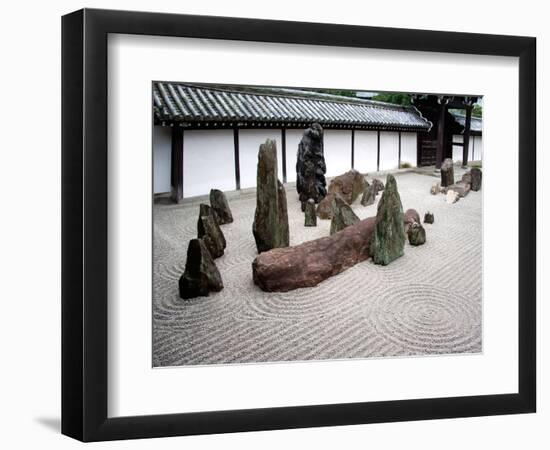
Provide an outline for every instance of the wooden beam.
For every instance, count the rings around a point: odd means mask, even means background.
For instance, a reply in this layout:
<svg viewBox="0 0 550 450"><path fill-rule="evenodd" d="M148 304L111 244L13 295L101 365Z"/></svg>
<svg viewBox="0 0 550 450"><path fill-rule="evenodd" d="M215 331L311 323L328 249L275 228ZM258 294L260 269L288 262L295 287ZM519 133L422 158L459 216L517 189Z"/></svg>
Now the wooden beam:
<svg viewBox="0 0 550 450"><path fill-rule="evenodd" d="M466 109L466 114L464 134L463 140L464 144L463 149L463 167L466 167L468 163L468 156L469 144L471 128L471 120L472 106L468 106Z"/></svg>
<svg viewBox="0 0 550 450"><path fill-rule="evenodd" d="M184 139L183 141L184 133L183 128L178 126L172 126L171 147L171 200L175 203L179 203L183 198L183 163Z"/></svg>
<svg viewBox="0 0 550 450"><path fill-rule="evenodd" d="M282 161L283 183L287 183L287 177L286 156L286 129L282 128L281 132L282 152Z"/></svg>
<svg viewBox="0 0 550 450"><path fill-rule="evenodd" d="M402 140L401 131L399 131L398 134L398 167L400 170L401 166L401 156L402 144Z"/></svg>
<svg viewBox="0 0 550 450"><path fill-rule="evenodd" d="M355 135L355 131L353 128L351 131L351 168L354 169L354 149Z"/></svg>
<svg viewBox="0 0 550 450"><path fill-rule="evenodd" d="M445 104L440 104L440 111L438 125L437 136L436 159L436 168L440 169L443 161L444 151L445 120L446 106Z"/></svg>
<svg viewBox="0 0 550 450"><path fill-rule="evenodd" d="M239 146L239 131L236 127L233 131L234 131L234 155L235 171L235 175L236 189L239 190L240 188L240 169Z"/></svg>
<svg viewBox="0 0 550 450"><path fill-rule="evenodd" d="M377 172L379 171L380 163L380 130L378 130L377 133Z"/></svg>

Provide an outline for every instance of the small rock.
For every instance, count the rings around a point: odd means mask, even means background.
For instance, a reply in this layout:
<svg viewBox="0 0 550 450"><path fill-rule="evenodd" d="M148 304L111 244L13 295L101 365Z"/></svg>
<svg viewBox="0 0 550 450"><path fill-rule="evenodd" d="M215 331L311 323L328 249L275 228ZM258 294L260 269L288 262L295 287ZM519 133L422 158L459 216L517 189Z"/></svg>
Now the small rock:
<svg viewBox="0 0 550 450"><path fill-rule="evenodd" d="M446 187L454 184L454 171L453 160L450 158L446 158L443 162L441 168L441 186Z"/></svg>
<svg viewBox="0 0 550 450"><path fill-rule="evenodd" d="M478 191L481 189L482 181L482 171L478 168L472 168L470 172L471 176L471 190L474 191Z"/></svg>
<svg viewBox="0 0 550 450"><path fill-rule="evenodd" d="M197 225L197 237L203 240L206 247L214 259L223 255L226 247L226 240L218 224L212 208L206 204L200 204L200 208L199 217Z"/></svg>
<svg viewBox="0 0 550 450"><path fill-rule="evenodd" d="M383 191L385 187L384 188L384 183L379 179L378 178L374 178L372 182L372 186L374 186L375 196L379 193L377 192Z"/></svg>
<svg viewBox="0 0 550 450"><path fill-rule="evenodd" d="M364 191L361 200L361 205L366 206L368 206L374 204L376 196L374 185L367 185L367 186Z"/></svg>
<svg viewBox="0 0 550 450"><path fill-rule="evenodd" d="M459 194L453 190L448 190L446 194L446 201L448 204L452 204L457 202L459 199Z"/></svg>
<svg viewBox="0 0 550 450"><path fill-rule="evenodd" d="M433 184L430 190L430 192L432 195L436 195L440 193L441 191L441 186L440 182L438 182Z"/></svg>
<svg viewBox="0 0 550 450"><path fill-rule="evenodd" d="M343 229L360 221L360 220L343 198L336 194L333 201L333 214L331 224L330 233L331 235Z"/></svg>
<svg viewBox="0 0 550 450"><path fill-rule="evenodd" d="M374 264L379 264L386 265L400 257L404 254L405 235L403 223L404 216L401 202L395 179L390 173L387 177L385 189L378 204L375 229L371 239L370 250Z"/></svg>
<svg viewBox="0 0 550 450"><path fill-rule="evenodd" d="M424 227L419 223L414 222L409 228L407 232L409 244L414 246L423 245L426 241L426 235Z"/></svg>
<svg viewBox="0 0 550 450"><path fill-rule="evenodd" d="M211 291L217 292L223 290L223 283L219 272L207 248L202 239L192 239L189 243L185 270L179 280L179 294L182 299L187 299L202 296L208 296Z"/></svg>
<svg viewBox="0 0 550 450"><path fill-rule="evenodd" d="M317 224L317 222L316 207L314 199L310 198L307 202L306 204L305 211L305 226L308 227L315 227Z"/></svg>
<svg viewBox="0 0 550 450"><path fill-rule="evenodd" d="M426 212L424 218L424 223L431 224L435 223L434 222L434 214L429 212Z"/></svg>
<svg viewBox="0 0 550 450"><path fill-rule="evenodd" d="M216 218L219 225L231 223L233 222L233 218L227 199L225 195L222 191L215 189L210 190L210 204L214 212Z"/></svg>

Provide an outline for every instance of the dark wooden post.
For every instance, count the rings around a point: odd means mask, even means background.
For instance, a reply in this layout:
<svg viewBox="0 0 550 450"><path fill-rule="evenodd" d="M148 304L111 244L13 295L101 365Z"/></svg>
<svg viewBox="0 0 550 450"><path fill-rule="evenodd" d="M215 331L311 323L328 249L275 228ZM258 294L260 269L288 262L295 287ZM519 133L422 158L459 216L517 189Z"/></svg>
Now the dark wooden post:
<svg viewBox="0 0 550 450"><path fill-rule="evenodd" d="M444 151L444 147L445 139L444 141L445 127L445 118L446 108L445 104L441 103L440 106L440 112L439 116L437 136L436 157L436 168L440 170L443 160Z"/></svg>
<svg viewBox="0 0 550 450"><path fill-rule="evenodd" d="M352 129L351 132L351 168L354 169L354 148L355 134L355 130Z"/></svg>
<svg viewBox="0 0 550 450"><path fill-rule="evenodd" d="M401 131L399 131L398 134L398 167L400 170L401 166L401 148L402 146L401 141L402 137L401 135Z"/></svg>
<svg viewBox="0 0 550 450"><path fill-rule="evenodd" d="M287 177L286 156L286 129L282 128L281 132L282 152L282 161L283 183L287 183Z"/></svg>
<svg viewBox="0 0 550 450"><path fill-rule="evenodd" d="M379 171L380 163L380 130L378 130L377 133L377 172Z"/></svg>
<svg viewBox="0 0 550 450"><path fill-rule="evenodd" d="M468 105L466 108L466 112L465 127L463 137L463 167L467 167L468 163L469 144L470 138L471 125L471 121L472 105Z"/></svg>
<svg viewBox="0 0 550 450"><path fill-rule="evenodd" d="M183 137L184 133L182 127L175 125L172 127L171 148L171 200L175 203L179 203L183 198L183 158L184 144Z"/></svg>
<svg viewBox="0 0 550 450"><path fill-rule="evenodd" d="M232 131L234 131L234 155L235 171L236 189L239 190L240 188L240 169L239 146L239 132L238 128L236 128Z"/></svg>

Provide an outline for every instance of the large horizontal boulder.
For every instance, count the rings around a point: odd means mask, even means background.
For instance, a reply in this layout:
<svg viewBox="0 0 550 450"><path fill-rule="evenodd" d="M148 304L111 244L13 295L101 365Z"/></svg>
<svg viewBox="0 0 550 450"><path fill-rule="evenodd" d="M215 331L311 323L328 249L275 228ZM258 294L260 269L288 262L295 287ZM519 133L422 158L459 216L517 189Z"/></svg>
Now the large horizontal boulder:
<svg viewBox="0 0 550 450"><path fill-rule="evenodd" d="M185 270L179 280L179 294L182 299L188 299L201 296L208 296L211 291L217 292L223 290L223 283L219 272L207 248L202 239L192 239L189 243Z"/></svg>
<svg viewBox="0 0 550 450"><path fill-rule="evenodd" d="M362 174L356 170L353 169L332 179L327 192L334 194L339 194L350 206L364 191L366 186L366 182Z"/></svg>
<svg viewBox="0 0 550 450"><path fill-rule="evenodd" d="M254 283L259 286L262 290L270 292L282 292L300 288L315 286L324 280L345 270L362 261L368 259L370 242L375 224L375 218L371 217L348 227L332 235L309 241L292 247L272 249L257 256L252 265Z"/></svg>

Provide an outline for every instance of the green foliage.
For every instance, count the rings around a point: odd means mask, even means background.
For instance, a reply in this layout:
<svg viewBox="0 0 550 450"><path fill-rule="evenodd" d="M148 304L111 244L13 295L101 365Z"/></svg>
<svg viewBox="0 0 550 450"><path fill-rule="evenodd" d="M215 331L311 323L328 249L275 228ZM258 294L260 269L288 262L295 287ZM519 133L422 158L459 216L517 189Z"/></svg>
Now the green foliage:
<svg viewBox="0 0 550 450"><path fill-rule="evenodd" d="M356 91L347 90L343 90L323 89L314 89L315 92L323 93L327 94L343 96L348 97L356 97Z"/></svg>
<svg viewBox="0 0 550 450"><path fill-rule="evenodd" d="M411 163L407 162L401 162L400 167L402 169L407 168L411 168L413 167Z"/></svg>
<svg viewBox="0 0 550 450"><path fill-rule="evenodd" d="M412 104L412 98L410 94L402 93L379 93L372 97L372 100L407 106Z"/></svg>
<svg viewBox="0 0 550 450"><path fill-rule="evenodd" d="M472 110L472 116L475 117L481 118L482 116L482 106L479 104L474 104Z"/></svg>

